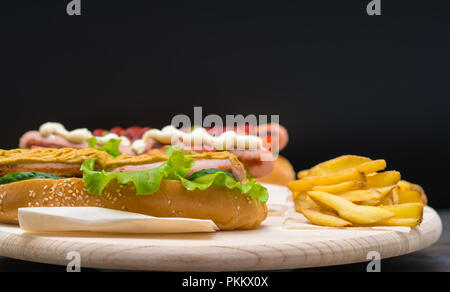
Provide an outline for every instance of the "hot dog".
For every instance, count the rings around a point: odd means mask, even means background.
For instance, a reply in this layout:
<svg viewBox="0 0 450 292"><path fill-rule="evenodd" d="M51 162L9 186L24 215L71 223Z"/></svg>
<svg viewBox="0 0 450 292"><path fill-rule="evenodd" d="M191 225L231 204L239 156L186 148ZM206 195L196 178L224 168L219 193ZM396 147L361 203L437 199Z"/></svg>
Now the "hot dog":
<svg viewBox="0 0 450 292"><path fill-rule="evenodd" d="M106 152L94 149L50 148L6 150L0 150L0 222L17 223L17 209L23 207L92 206L123 210L163 217L182 217L213 220L221 230L256 228L267 216L266 202L268 197L268 191L253 180L249 182L244 175L244 168L235 155L228 152L187 154L179 147L173 147L165 154L135 156L124 154L112 159ZM81 168L81 173L66 171Z"/></svg>
<svg viewBox="0 0 450 292"><path fill-rule="evenodd" d="M213 145L204 144L199 148L186 143L185 141L169 141L158 139L147 134L151 128L149 127L143 128L134 126L127 129L116 127L108 131L101 129L96 129L93 133L100 136L95 136L91 133L85 137L96 137L100 139L104 139L106 134L114 138L127 140L120 143L119 148L120 152L132 155L140 155L149 153L155 150L163 152L167 145L177 145L188 151L203 152L219 151L228 150L237 156L239 160L243 163L249 175L256 178L265 177L269 176L274 170L274 162L271 158L270 152L277 152L283 149L288 142L288 135L286 129L280 125L276 124L268 124L259 126L246 125L233 127L217 127L205 129L205 133L211 137L219 139L225 132L227 136L231 132L238 136L249 137L257 137L261 143L257 148L247 149L217 149ZM72 133L64 129L62 125L56 123L56 129L63 129L55 132L49 132L54 123L46 123L41 126L40 131L30 131L26 133L20 138L19 148L44 147L49 147L60 148L67 147L79 149L88 147L88 141L75 142L70 140ZM182 129L187 135L192 129ZM42 128L47 128L43 132ZM251 136L254 134L258 136Z"/></svg>

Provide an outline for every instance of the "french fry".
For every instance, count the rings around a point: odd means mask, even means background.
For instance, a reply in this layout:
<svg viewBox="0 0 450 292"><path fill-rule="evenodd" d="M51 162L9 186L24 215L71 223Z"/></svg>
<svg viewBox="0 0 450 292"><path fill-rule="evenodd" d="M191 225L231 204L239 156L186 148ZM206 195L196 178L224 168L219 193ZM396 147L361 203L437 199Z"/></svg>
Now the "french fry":
<svg viewBox="0 0 450 292"><path fill-rule="evenodd" d="M399 186L395 186L393 190L392 191L391 200L392 198L392 204L394 205L398 205L400 202L400 188Z"/></svg>
<svg viewBox="0 0 450 292"><path fill-rule="evenodd" d="M378 222L384 220L391 218L395 216L395 214L385 209L379 207L365 206L360 206L353 203L345 199L338 196L323 192L319 191L309 191L308 194L313 200L317 201L326 206L336 211L339 215L342 218L356 224L373 224Z"/></svg>
<svg viewBox="0 0 450 292"><path fill-rule="evenodd" d="M386 167L386 161L382 159L378 159L380 160L375 160L364 163L357 166L356 167L357 170L362 172L367 175L368 174L378 171L384 170Z"/></svg>
<svg viewBox="0 0 450 292"><path fill-rule="evenodd" d="M294 201L295 205L295 208L297 212L300 212L301 209L307 209L320 210L320 208L307 194L301 193L303 194L297 194L297 195Z"/></svg>
<svg viewBox="0 0 450 292"><path fill-rule="evenodd" d="M299 210L311 223L322 226L339 227L343 227L350 226L354 225L352 223L339 217L334 215L321 213L320 211L308 209L307 208L303 208Z"/></svg>
<svg viewBox="0 0 450 292"><path fill-rule="evenodd" d="M399 171L383 171L386 167L386 161L382 159L372 160L366 157L351 155L345 155L323 162L309 169L298 172L299 180L287 184L293 193L296 210L304 214L313 224L338 227L349 226L417 226L422 220L424 207L427 203L427 197L421 186L402 180Z"/></svg>
<svg viewBox="0 0 450 292"><path fill-rule="evenodd" d="M401 190L410 190L412 187L412 183L409 182L404 180L400 180L398 183L398 187L399 186Z"/></svg>
<svg viewBox="0 0 450 292"><path fill-rule="evenodd" d="M307 197L314 202L317 207L318 205L318 210L323 212L325 213L337 215L337 213L334 209L329 207L328 205L324 204L319 200L316 199L316 198L309 196Z"/></svg>
<svg viewBox="0 0 450 292"><path fill-rule="evenodd" d="M396 171L384 171L386 172L368 174L366 177L366 183L365 187L366 189L383 187L397 184L400 181L401 177L400 172Z"/></svg>
<svg viewBox="0 0 450 292"><path fill-rule="evenodd" d="M305 192L311 190L315 186L333 185L348 181L354 180L364 182L365 178L364 174L356 169L348 169L350 170L345 170L338 173L322 176L307 177L299 180L293 181L288 184L289 189L294 192Z"/></svg>
<svg viewBox="0 0 450 292"><path fill-rule="evenodd" d="M396 226L415 227L421 224L421 219L403 218L392 218L384 220L383 220L371 226Z"/></svg>
<svg viewBox="0 0 450 292"><path fill-rule="evenodd" d="M394 218L401 219L405 218L416 219L420 219L423 217L423 213L424 205L421 203L407 203L403 204L388 206L381 206L381 208L388 210L395 214Z"/></svg>
<svg viewBox="0 0 450 292"><path fill-rule="evenodd" d="M353 155L345 155L323 162L315 166L308 170L301 171L297 174L299 178L304 178L310 176L321 176L328 175L334 173L357 166L363 163L371 161L371 159L365 157Z"/></svg>
<svg viewBox="0 0 450 292"><path fill-rule="evenodd" d="M370 190L374 190L380 192L384 198L385 197L387 196L395 189L396 185L391 185L393 186L389 186L377 188L373 188Z"/></svg>
<svg viewBox="0 0 450 292"><path fill-rule="evenodd" d="M390 193L391 193L395 186L389 186L385 187L369 189L355 190L336 194L339 196L353 202L361 202L365 205L378 205L382 199L386 197Z"/></svg>
<svg viewBox="0 0 450 292"><path fill-rule="evenodd" d="M297 175L298 178L300 179L308 176L309 170L307 169L308 170L303 170L298 172Z"/></svg>
<svg viewBox="0 0 450 292"><path fill-rule="evenodd" d="M377 206L381 205L381 201L379 200L369 200L365 201L359 202L360 205L369 206Z"/></svg>
<svg viewBox="0 0 450 292"><path fill-rule="evenodd" d="M422 203L422 197L420 193L420 192L413 190L400 190L399 195L398 203L400 204L411 203Z"/></svg>
<svg viewBox="0 0 450 292"><path fill-rule="evenodd" d="M391 198L390 197L386 197L384 198L380 201L380 205L386 206L393 205L393 202Z"/></svg>
<svg viewBox="0 0 450 292"><path fill-rule="evenodd" d="M314 185L314 182L310 180L306 179L299 179L301 180L296 180L291 182L287 185L289 189L293 192L301 193L312 189Z"/></svg>
<svg viewBox="0 0 450 292"><path fill-rule="evenodd" d="M365 178L364 174L356 169L350 169L324 176L319 176L308 178L305 179L310 179L316 186L321 185L330 185L337 184L348 181L353 180L364 182Z"/></svg>
<svg viewBox="0 0 450 292"><path fill-rule="evenodd" d="M421 194L422 202L425 205L427 205L428 202L427 197L425 193L423 188L419 185L418 184L414 184L410 183L412 188L413 189L417 191Z"/></svg>
<svg viewBox="0 0 450 292"><path fill-rule="evenodd" d="M348 200L352 202L361 202L366 201L377 200L379 201L383 196L384 195L380 192L375 190L352 190L354 191L343 192L345 193L336 194L340 197Z"/></svg>
<svg viewBox="0 0 450 292"><path fill-rule="evenodd" d="M352 190L360 189L364 187L366 182L357 180L351 180L353 181L348 181L332 185L328 185L322 186L324 185L318 186L314 186L311 190L318 191L322 191L333 194L340 193Z"/></svg>
<svg viewBox="0 0 450 292"><path fill-rule="evenodd" d="M400 180L398 184L400 188L400 201L404 203L413 202L419 202L421 201L425 206L427 203L427 197L422 187L419 185L408 182L404 180ZM421 200L419 201L417 193L410 193L413 192L417 192L420 194Z"/></svg>

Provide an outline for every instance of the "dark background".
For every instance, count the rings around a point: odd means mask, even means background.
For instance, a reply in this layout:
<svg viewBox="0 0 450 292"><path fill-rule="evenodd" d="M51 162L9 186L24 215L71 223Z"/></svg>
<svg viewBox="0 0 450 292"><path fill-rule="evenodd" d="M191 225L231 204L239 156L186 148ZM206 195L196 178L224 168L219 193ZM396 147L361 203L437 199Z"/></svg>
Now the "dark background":
<svg viewBox="0 0 450 292"><path fill-rule="evenodd" d="M65 9L70 0L24 1L3 1L0 10L0 121L2 134L0 148L16 147L21 134L47 121L60 121L68 127L109 128L116 126L146 125L160 127L169 124L173 115L183 113L193 116L193 106L203 106L203 114L280 114L280 122L289 130L290 142L284 153L299 170L338 155L351 153L387 159L389 168L401 171L404 178L423 185L433 206L439 208L450 208L449 179L449 129L450 1L405 1L382 0L382 16L368 16L365 9L370 0L322 1L179 1L104 1L82 0L82 16L68 16Z"/></svg>

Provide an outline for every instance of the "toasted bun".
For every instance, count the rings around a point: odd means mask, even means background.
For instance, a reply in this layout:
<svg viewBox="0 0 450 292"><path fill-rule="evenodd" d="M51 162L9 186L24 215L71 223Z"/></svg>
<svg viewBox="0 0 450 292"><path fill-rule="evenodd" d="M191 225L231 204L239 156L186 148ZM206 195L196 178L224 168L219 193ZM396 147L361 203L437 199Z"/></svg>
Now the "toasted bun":
<svg viewBox="0 0 450 292"><path fill-rule="evenodd" d="M268 183L282 185L286 185L291 181L295 180L295 172L293 167L291 163L285 158L279 155L274 164L274 168L270 175L257 179L258 182Z"/></svg>
<svg viewBox="0 0 450 292"><path fill-rule="evenodd" d="M101 207L139 213L159 217L180 217L213 220L221 230L244 229L256 228L267 216L267 208L265 204L259 204L256 200L235 190L233 191L222 187L212 186L204 191L197 190L193 191L186 190L179 181L163 180L158 191L150 195L137 195L133 184L121 185L114 181L107 186L101 196L88 193L84 186L84 181L79 178L70 178L61 180L39 179L16 182L0 186L0 222L9 223L18 223L18 208L27 207L87 206Z"/></svg>

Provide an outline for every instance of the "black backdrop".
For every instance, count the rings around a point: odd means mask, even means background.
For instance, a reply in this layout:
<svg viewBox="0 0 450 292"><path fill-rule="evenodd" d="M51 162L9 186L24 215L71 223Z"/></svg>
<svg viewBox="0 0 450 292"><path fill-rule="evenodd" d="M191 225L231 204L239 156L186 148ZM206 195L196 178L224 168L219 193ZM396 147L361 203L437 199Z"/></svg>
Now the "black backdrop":
<svg viewBox="0 0 450 292"><path fill-rule="evenodd" d="M366 13L367 0L327 1L204 1L158 1L106 1L82 0L82 16L67 16L65 8L69 0L25 1L4 1L0 9L0 99L1 148L16 147L19 136L27 130L36 128L45 121L60 121L68 127L109 128L116 126L146 125L160 127L170 122L172 115L180 113L193 114L193 106L203 106L204 114L279 114L281 123L289 130L291 140L283 154L291 160L298 170L341 154L351 153L386 159L390 169L400 170L405 178L423 185L429 195L432 205L439 208L450 207L449 180L449 129L450 1L382 1L382 16L369 17Z"/></svg>

